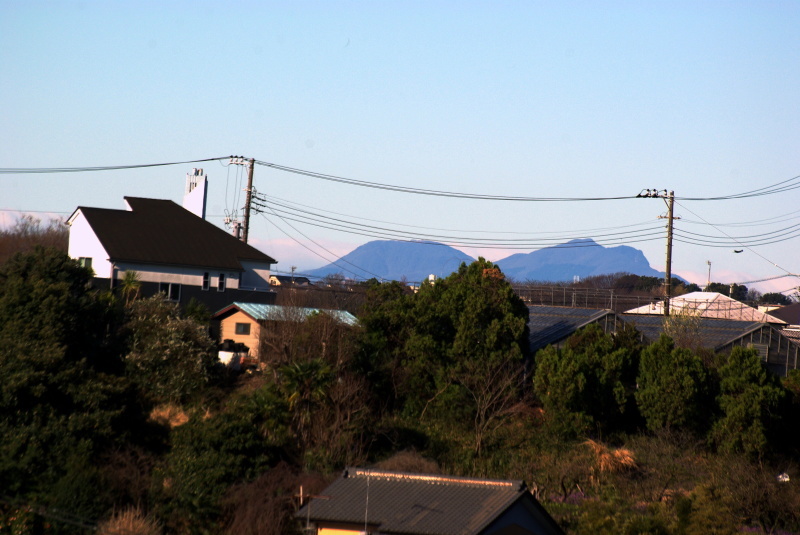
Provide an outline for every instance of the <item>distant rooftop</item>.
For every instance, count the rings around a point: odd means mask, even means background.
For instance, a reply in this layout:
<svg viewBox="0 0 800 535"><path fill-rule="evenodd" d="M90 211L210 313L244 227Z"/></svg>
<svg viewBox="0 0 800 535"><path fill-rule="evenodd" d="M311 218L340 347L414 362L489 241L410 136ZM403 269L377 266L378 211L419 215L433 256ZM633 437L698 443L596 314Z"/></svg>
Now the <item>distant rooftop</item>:
<svg viewBox="0 0 800 535"><path fill-rule="evenodd" d="M786 322L774 316L761 312L756 309L722 294L715 292L693 292L674 297L670 301L670 314L685 312L708 318L717 318L741 321L751 321L765 323L785 324ZM664 315L664 304L661 300L650 304L626 311L625 314Z"/></svg>
<svg viewBox="0 0 800 535"><path fill-rule="evenodd" d="M497 480L349 468L323 492L325 499L313 499L296 514L298 518L310 517L311 521L357 525L369 525L381 533L461 535L480 533L519 499L524 497L534 504L542 519L546 519L549 529L545 533L562 533L557 526L530 494L524 482L520 480Z"/></svg>

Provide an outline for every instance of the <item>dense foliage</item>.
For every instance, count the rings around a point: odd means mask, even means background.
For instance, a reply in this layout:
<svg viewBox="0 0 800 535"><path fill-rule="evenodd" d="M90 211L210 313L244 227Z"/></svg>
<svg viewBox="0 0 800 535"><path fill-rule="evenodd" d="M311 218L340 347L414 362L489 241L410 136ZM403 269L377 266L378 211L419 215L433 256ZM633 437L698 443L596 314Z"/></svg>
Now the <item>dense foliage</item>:
<svg viewBox="0 0 800 535"><path fill-rule="evenodd" d="M626 329L610 335L591 325L556 347L528 356L527 309L495 265L482 259L414 292L400 283L369 282L358 328L340 326L323 314L288 319L264 337L265 366L251 374L236 375L218 365L202 314L177 308L157 298L141 300L135 291L114 296L88 287L91 274L57 250L38 248L7 260L0 273L0 533L82 533L97 527L99 533L301 533L292 516L301 484L306 494L320 492L328 479L348 464L479 477L526 479L535 495L570 534L677 534L800 531L800 474L797 467L800 419L800 371L782 381L767 373L755 351L741 348L713 358L667 336L643 347L637 332ZM667 330L690 340L691 327L678 322Z"/></svg>

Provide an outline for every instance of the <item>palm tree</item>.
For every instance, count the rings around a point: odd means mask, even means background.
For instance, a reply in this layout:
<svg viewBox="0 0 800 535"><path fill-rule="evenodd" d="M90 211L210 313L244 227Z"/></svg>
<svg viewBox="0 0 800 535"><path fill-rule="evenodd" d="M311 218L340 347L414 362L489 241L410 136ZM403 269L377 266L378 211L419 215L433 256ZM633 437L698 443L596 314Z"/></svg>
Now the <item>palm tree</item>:
<svg viewBox="0 0 800 535"><path fill-rule="evenodd" d="M126 306L132 301L138 298L141 286L141 283L138 272L131 270L127 270L124 275L120 284L121 291L125 299L125 304Z"/></svg>
<svg viewBox="0 0 800 535"><path fill-rule="evenodd" d="M310 432L309 428L313 411L320 407L328 393L328 388L334 379L334 374L330 366L321 359L317 358L307 361L295 362L279 368L282 379L282 384L298 433L304 444L308 443Z"/></svg>

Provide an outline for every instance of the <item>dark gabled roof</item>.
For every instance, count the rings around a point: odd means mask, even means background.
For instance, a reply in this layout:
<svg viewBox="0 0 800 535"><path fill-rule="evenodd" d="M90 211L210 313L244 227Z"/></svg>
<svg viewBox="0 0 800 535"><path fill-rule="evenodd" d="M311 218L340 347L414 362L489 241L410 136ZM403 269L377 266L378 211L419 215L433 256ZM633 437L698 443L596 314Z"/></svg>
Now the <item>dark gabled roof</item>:
<svg viewBox="0 0 800 535"><path fill-rule="evenodd" d="M708 349L717 350L731 342L767 325L762 322L744 321L699 317L698 337L701 346ZM636 314L621 314L620 317L625 323L633 325L649 342L657 341L663 332L664 316L648 316Z"/></svg>
<svg viewBox="0 0 800 535"><path fill-rule="evenodd" d="M786 322L792 325L796 325L800 324L800 303L793 303L795 304L788 305L769 311L769 315L770 315Z"/></svg>
<svg viewBox="0 0 800 535"><path fill-rule="evenodd" d="M593 309L547 306L529 306L529 343L531 354L551 344L558 342L571 335L577 330L610 314L614 314L612 310L602 309Z"/></svg>
<svg viewBox="0 0 800 535"><path fill-rule="evenodd" d="M321 523L325 522L361 525L368 524L382 533L455 535L477 534L519 499L526 495L535 502L523 481L505 481L357 469L351 468L322 492L322 498L313 499L297 513L297 517Z"/></svg>
<svg viewBox="0 0 800 535"><path fill-rule="evenodd" d="M274 259L169 200L124 197L132 210L120 210L86 207L78 208L92 228L112 261L181 266L189 266L238 271L244 270L241 261L250 261L269 264L277 263Z"/></svg>

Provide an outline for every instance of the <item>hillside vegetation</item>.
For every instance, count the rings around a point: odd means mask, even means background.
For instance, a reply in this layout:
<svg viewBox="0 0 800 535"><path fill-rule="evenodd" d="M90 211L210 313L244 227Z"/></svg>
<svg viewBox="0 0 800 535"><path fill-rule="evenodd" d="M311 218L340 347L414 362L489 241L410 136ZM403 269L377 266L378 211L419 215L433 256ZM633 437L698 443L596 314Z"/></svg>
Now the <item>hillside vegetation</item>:
<svg viewBox="0 0 800 535"><path fill-rule="evenodd" d="M800 532L800 473L797 468L800 421L800 376L793 374L783 382L765 372L756 353L739 348L728 355L697 353L665 337L644 348L633 331L610 336L592 327L576 334L562 348L527 354L527 308L494 264L481 259L411 294L402 284L369 282L356 328L341 326L321 314L282 330L283 344L271 339L261 371L237 375L220 366L201 315L183 313L164 300L112 295L89 288L90 273L56 249L38 247L8 259L0 271L0 533L191 533L270 534L302 532L293 518L299 486L313 495L348 465L481 477L522 479L569 534L667 534Z"/></svg>

